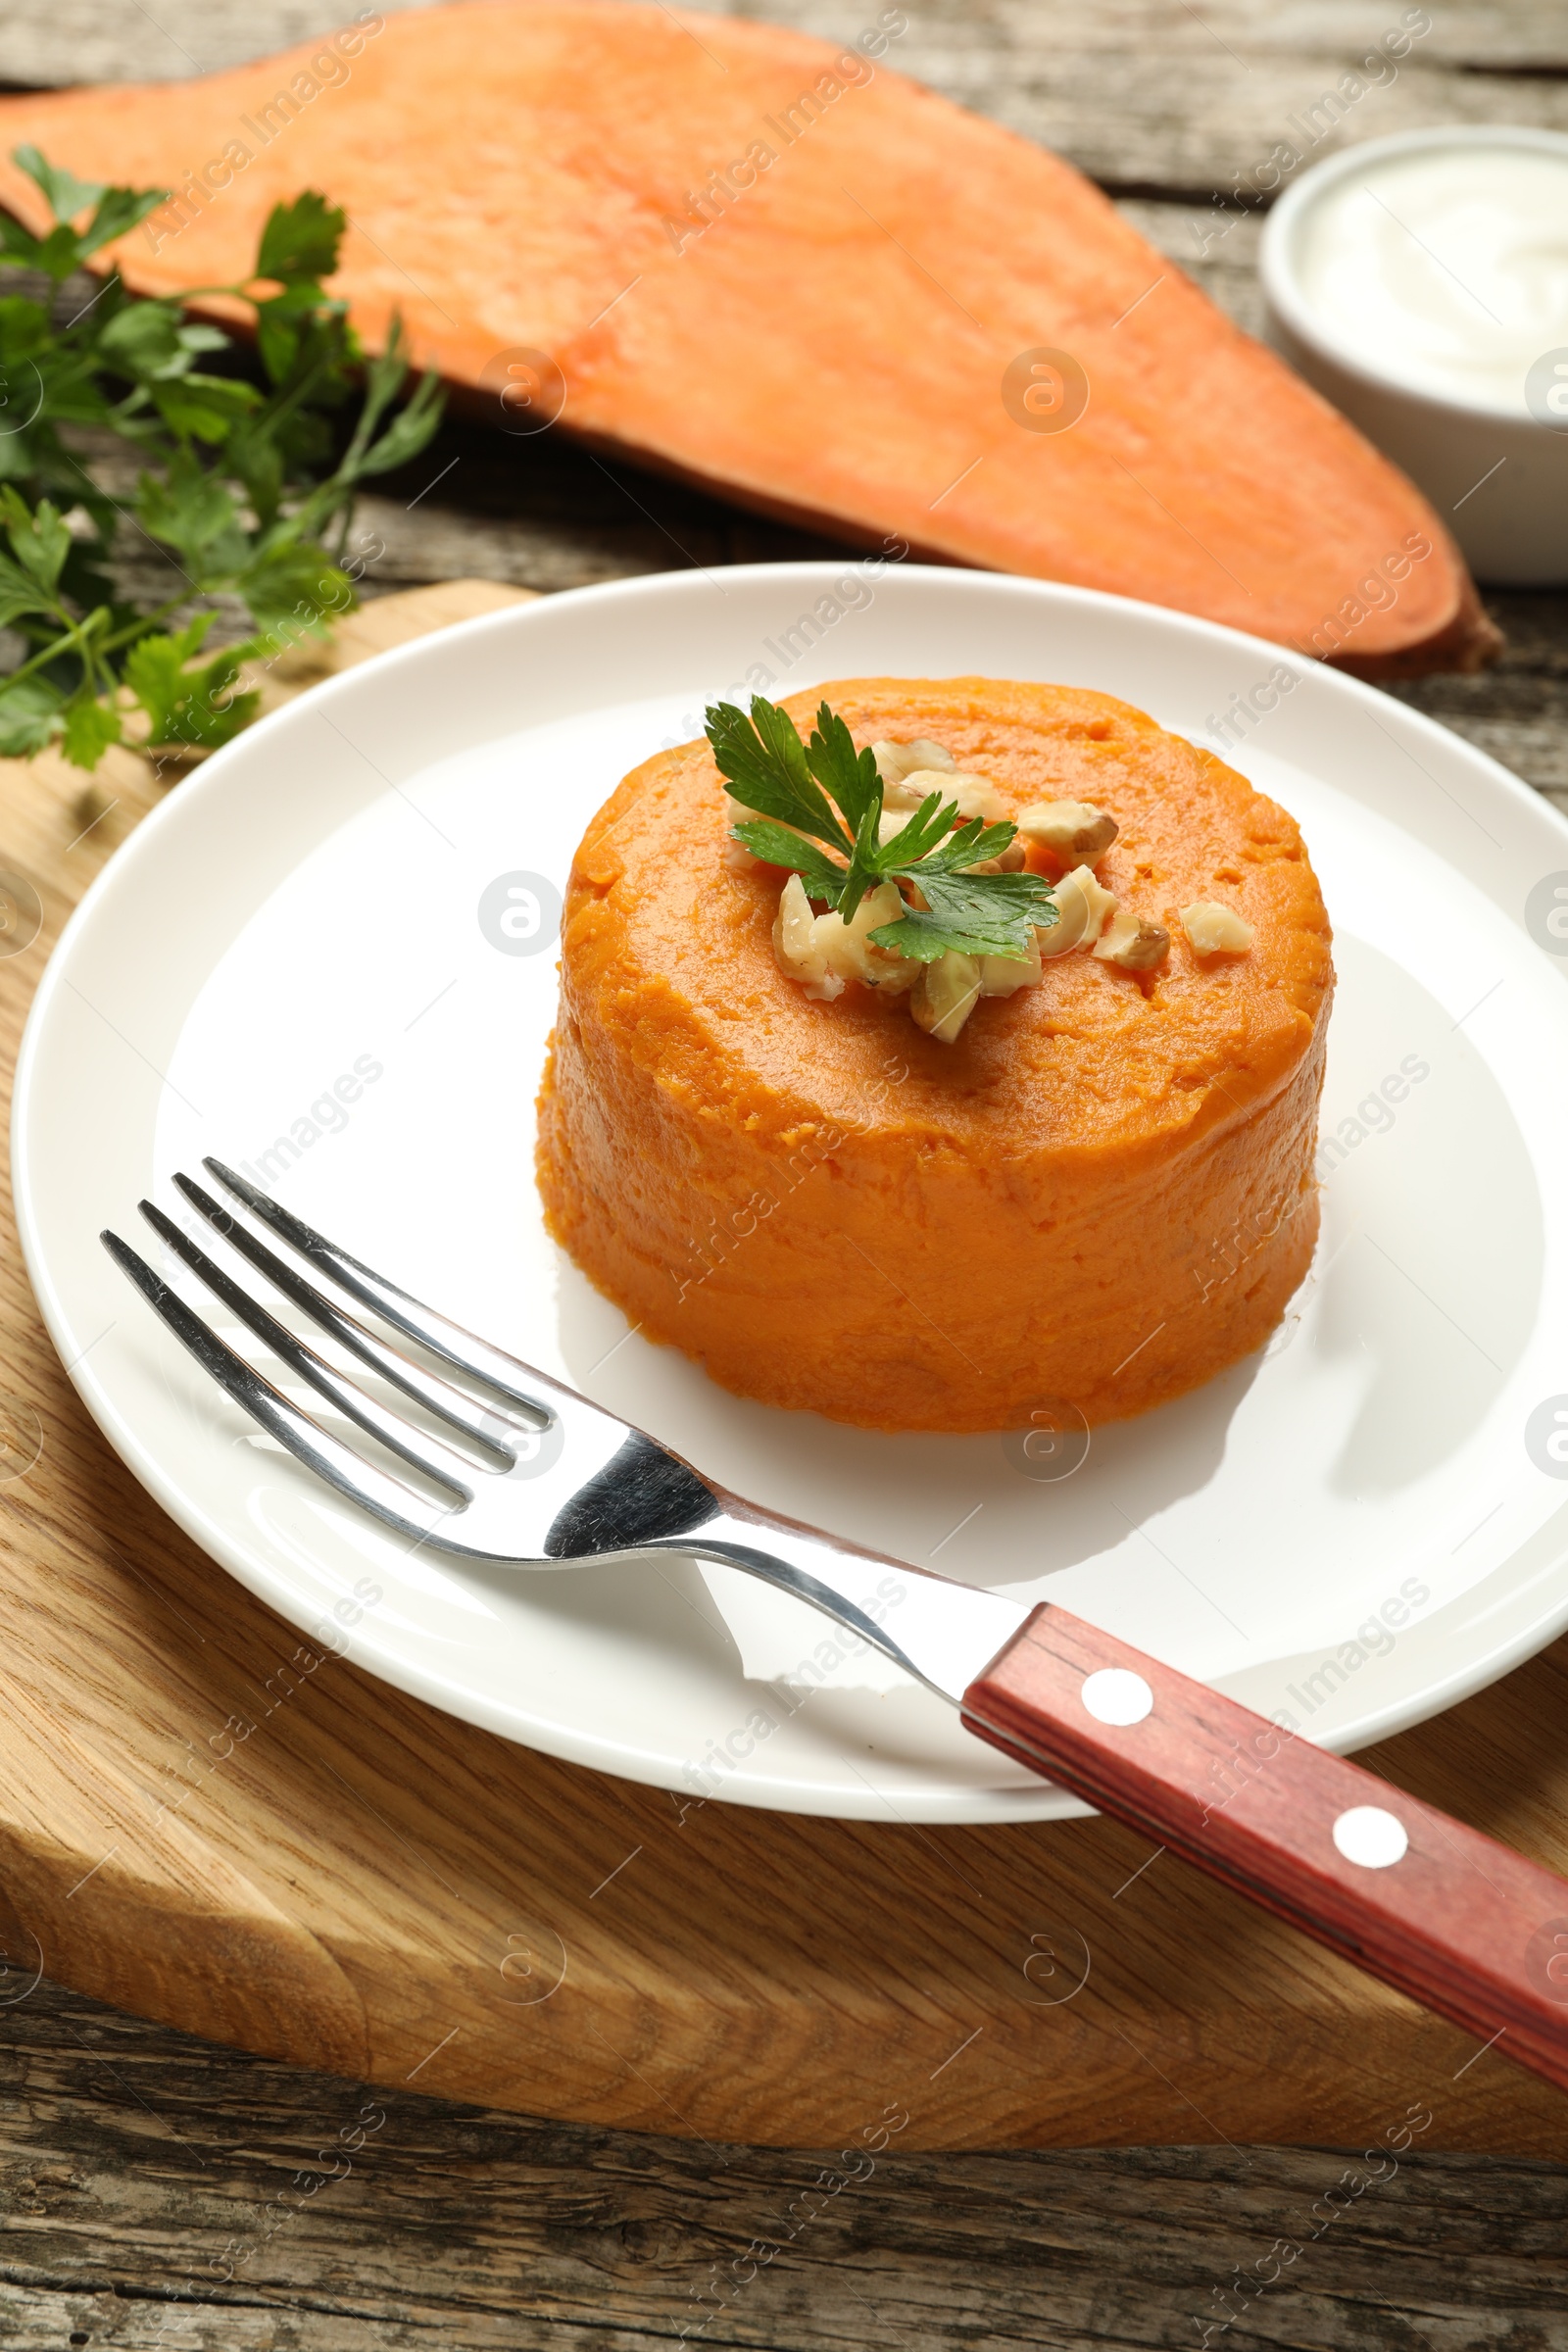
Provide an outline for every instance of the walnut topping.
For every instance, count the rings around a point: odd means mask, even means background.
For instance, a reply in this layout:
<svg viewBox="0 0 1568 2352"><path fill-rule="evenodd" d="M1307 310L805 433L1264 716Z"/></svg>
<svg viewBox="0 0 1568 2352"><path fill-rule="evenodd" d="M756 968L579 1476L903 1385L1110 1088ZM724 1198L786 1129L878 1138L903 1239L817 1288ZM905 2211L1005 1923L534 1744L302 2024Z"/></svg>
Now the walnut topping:
<svg viewBox="0 0 1568 2352"><path fill-rule="evenodd" d="M956 764L950 753L930 739L916 739L906 744L880 740L870 746L884 787L900 784L908 773L918 770L956 771Z"/></svg>
<svg viewBox="0 0 1568 2352"><path fill-rule="evenodd" d="M805 984L808 997L827 1002L840 995L851 978L894 995L914 987L920 966L872 946L868 935L872 930L900 919L906 910L896 883L883 883L867 893L849 922L832 909L813 916L801 877L792 873L783 890L772 933L776 959L786 975Z"/></svg>
<svg viewBox="0 0 1568 2352"><path fill-rule="evenodd" d="M1005 816L1005 808L995 786L987 778L963 770L924 768L910 770L900 780L884 788L884 807L909 812L934 793L956 806L961 818L980 817L993 822Z"/></svg>
<svg viewBox="0 0 1568 2352"><path fill-rule="evenodd" d="M1022 958L989 956L979 958L981 997L1009 997L1023 987L1039 985L1042 978L1042 968L1038 929L1032 933L1031 952Z"/></svg>
<svg viewBox="0 0 1568 2352"><path fill-rule="evenodd" d="M1041 953L1048 957L1056 957L1078 947L1094 947L1107 918L1116 908L1115 895L1102 887L1087 865L1080 865L1054 886L1054 900L1057 910L1057 922L1040 932Z"/></svg>
<svg viewBox="0 0 1568 2352"><path fill-rule="evenodd" d="M1251 947L1254 937L1253 928L1236 910L1216 903L1196 903L1180 909L1180 921L1195 952L1203 956L1219 954L1241 954Z"/></svg>
<svg viewBox="0 0 1568 2352"><path fill-rule="evenodd" d="M1163 927L1119 906L1104 933L1092 952L1096 958L1112 962L1125 969L1138 971L1153 968L1169 955L1170 935Z"/></svg>
<svg viewBox="0 0 1568 2352"><path fill-rule="evenodd" d="M1117 838L1119 826L1112 816L1093 805L1067 799L1034 805L1017 820L1022 834L1063 858L1099 859Z"/></svg>
<svg viewBox="0 0 1568 2352"><path fill-rule="evenodd" d="M808 995L817 999L832 999L843 992L843 978L828 971L826 954L815 938L815 918L799 875L791 874L782 891L772 932L773 947L780 968L790 977L805 984Z"/></svg>
<svg viewBox="0 0 1568 2352"><path fill-rule="evenodd" d="M935 961L922 964L910 998L910 1009L915 1022L939 1043L954 1044L982 991L982 960L951 950Z"/></svg>
<svg viewBox="0 0 1568 2352"><path fill-rule="evenodd" d="M912 1018L938 1043L953 1045L981 998L1007 997L1042 982L1043 961L1081 949L1130 971L1152 969L1169 954L1170 936L1160 925L1119 907L1115 895L1099 882L1086 857L1102 854L1116 836L1115 819L1088 804L1061 802L1036 808L1021 828L1062 850L1081 849L1085 858L1054 886L1054 924L1031 927L1029 951L1023 956L974 956L952 949L929 963L889 954L871 943L869 933L928 905L911 874L904 887L889 879L867 893L848 923L834 910L815 915L800 874L789 875L772 931L779 967L813 999L831 1002L854 980L889 996L906 994ZM873 746L885 791L878 835L884 844L906 825L908 813L933 792L956 804L960 816L995 820L1005 815L1002 797L989 779L958 770L942 747L923 741ZM1028 863L1020 841L997 857L978 861L971 870L981 874L1017 873ZM1250 931L1225 908L1194 908L1188 914L1220 915L1250 937Z"/></svg>
<svg viewBox="0 0 1568 2352"><path fill-rule="evenodd" d="M1045 958L1054 958L1071 951L1082 943L1089 919L1088 903L1074 876L1069 876L1055 886L1054 899L1057 918L1054 923L1036 930L1041 953Z"/></svg>
<svg viewBox="0 0 1568 2352"><path fill-rule="evenodd" d="M1006 814L1000 796L988 778L959 770L949 751L934 742L924 738L906 743L878 740L871 748L884 788L884 810L910 812L933 793L956 803L963 818L982 817L994 822Z"/></svg>
<svg viewBox="0 0 1568 2352"><path fill-rule="evenodd" d="M917 974L909 959L879 949L870 942L869 934L877 928L899 921L907 911L896 883L885 882L868 891L848 922L839 913L829 910L815 918L815 936L826 956L829 969L844 979L855 978L893 995L911 989Z"/></svg>

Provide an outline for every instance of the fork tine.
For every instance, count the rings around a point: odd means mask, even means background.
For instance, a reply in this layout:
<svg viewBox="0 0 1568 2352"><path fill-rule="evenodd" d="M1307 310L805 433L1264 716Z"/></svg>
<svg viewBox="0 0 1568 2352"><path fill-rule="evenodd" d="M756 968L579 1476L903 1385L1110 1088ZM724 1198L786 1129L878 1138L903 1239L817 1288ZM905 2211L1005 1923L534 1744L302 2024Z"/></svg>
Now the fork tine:
<svg viewBox="0 0 1568 2352"><path fill-rule="evenodd" d="M438 1440L416 1432L328 1364L250 1296L220 1267L151 1200L140 1201L140 1212L173 1253L284 1363L382 1444L450 1492L461 1505L472 1500L472 1492L460 1475L471 1467ZM413 1442L416 1434L435 1458Z"/></svg>
<svg viewBox="0 0 1568 2352"><path fill-rule="evenodd" d="M338 1248L253 1184L210 1154L202 1162L212 1175L274 1233L309 1260L317 1271L437 1355L535 1413L549 1412L532 1391L558 1385L438 1313Z"/></svg>
<svg viewBox="0 0 1568 2352"><path fill-rule="evenodd" d="M110 1229L99 1236L107 1251L166 1324L226 1394L311 1471L391 1526L422 1542L453 1512L442 1510L334 1438L259 1374L184 1303L142 1257ZM423 1525L414 1512L426 1513Z"/></svg>
<svg viewBox="0 0 1568 2352"><path fill-rule="evenodd" d="M172 1180L185 1199L238 1253L341 1345L491 1455L498 1469L511 1467L514 1456L492 1435L499 1416L494 1406L483 1412L472 1397L393 1348L328 1298L282 1260L198 1184L180 1172Z"/></svg>

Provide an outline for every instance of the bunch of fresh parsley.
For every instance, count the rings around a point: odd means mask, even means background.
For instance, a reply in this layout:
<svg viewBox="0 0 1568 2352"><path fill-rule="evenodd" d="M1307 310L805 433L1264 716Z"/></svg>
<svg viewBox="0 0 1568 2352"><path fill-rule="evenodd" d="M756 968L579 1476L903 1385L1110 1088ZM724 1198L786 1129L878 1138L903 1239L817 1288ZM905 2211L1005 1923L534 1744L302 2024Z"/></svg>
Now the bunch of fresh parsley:
<svg viewBox="0 0 1568 2352"><path fill-rule="evenodd" d="M798 874L809 899L822 900L849 921L868 891L889 880L917 891L924 904L869 933L870 942L889 953L926 963L951 951L1023 960L1030 952L1032 929L1053 925L1057 917L1049 883L1026 872L976 873L975 865L998 858L1016 838L1011 822L960 821L957 805L931 794L890 840L880 840L884 789L871 750L856 751L848 726L823 701L808 745L785 710L754 694L750 719L736 705L719 704L708 710L706 732L731 796L761 817L732 826L733 837L758 858Z"/></svg>
<svg viewBox="0 0 1568 2352"><path fill-rule="evenodd" d="M167 199L167 192L84 183L24 146L14 157L46 197L56 224L41 239L0 217L0 263L45 274L57 300L0 294L0 623L24 650L0 683L0 755L25 756L54 741L74 764L92 770L109 745L128 737L159 748L216 748L253 718L260 697L231 691L245 660L286 647L358 601L342 563L359 484L405 463L429 442L443 411L435 377L426 373L401 410L394 407L410 370L396 318L384 353L367 363L342 302L325 296L321 281L335 271L345 216L313 190L273 210L264 228L252 276L239 285L194 289L179 300L133 300L115 270L71 320L54 323L64 282ZM219 326L186 320L183 304L210 295L235 297L250 305L263 386L201 363L239 348ZM145 608L122 601L106 568L129 538L154 542L180 577L173 594ZM141 459L136 491L123 506L95 481L70 439L71 427L113 433ZM221 593L242 600L258 635L200 660L217 612L202 602ZM361 407L340 455L333 416L360 389ZM333 553L321 542L336 523Z"/></svg>

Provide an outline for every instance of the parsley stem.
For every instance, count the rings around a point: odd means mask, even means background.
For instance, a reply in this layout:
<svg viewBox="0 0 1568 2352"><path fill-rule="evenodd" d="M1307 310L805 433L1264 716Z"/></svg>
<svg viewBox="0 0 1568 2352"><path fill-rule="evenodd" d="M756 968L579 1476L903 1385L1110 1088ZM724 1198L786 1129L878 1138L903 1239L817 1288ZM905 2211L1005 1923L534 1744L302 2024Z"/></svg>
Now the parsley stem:
<svg viewBox="0 0 1568 2352"><path fill-rule="evenodd" d="M160 622L188 600L188 591L184 591L155 608L151 612L138 616L134 621L125 624L106 638L98 649L100 654L106 656L124 644L155 629Z"/></svg>
<svg viewBox="0 0 1568 2352"><path fill-rule="evenodd" d="M6 692L31 674L73 650L77 652L89 680L93 673L87 646L100 619L109 617L109 607L97 607L74 624L64 607L50 607L55 616L66 625L64 633L40 648L36 654L4 678L3 688Z"/></svg>

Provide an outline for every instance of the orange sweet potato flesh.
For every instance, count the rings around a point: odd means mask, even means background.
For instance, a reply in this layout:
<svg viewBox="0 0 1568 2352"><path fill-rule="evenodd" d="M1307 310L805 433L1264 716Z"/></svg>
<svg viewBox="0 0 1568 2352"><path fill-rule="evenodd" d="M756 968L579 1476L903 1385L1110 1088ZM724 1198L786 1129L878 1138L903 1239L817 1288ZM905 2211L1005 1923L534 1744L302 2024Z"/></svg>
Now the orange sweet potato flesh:
<svg viewBox="0 0 1568 2352"><path fill-rule="evenodd" d="M960 563L1082 584L1203 615L1378 675L1478 663L1497 643L1452 543L1416 490L1279 361L1234 326L1071 166L864 56L763 24L612 0L511 0L403 15L350 36L353 59L318 44L202 80L0 100L0 150L27 141L85 177L171 186L177 206L124 239L114 255L134 289L164 294L241 278L270 206L314 185L346 207L351 220L338 285L372 346L401 308L420 359L492 399L513 350L549 353L566 383L562 427L765 509ZM1039 348L1066 350L1087 374L1089 406L1070 430L1025 430L1002 400L1008 365ZM0 168L0 200L37 229L39 193L9 161Z"/></svg>
<svg viewBox="0 0 1568 2352"><path fill-rule="evenodd" d="M697 1356L720 1385L765 1401L873 1428L1029 1431L1063 1403L1090 1425L1131 1416L1194 1388L1264 1345L1310 1262L1319 1217L1312 1166L1333 974L1328 917L1295 821L1232 770L1125 705L1089 690L964 679L846 681L821 690L860 742L930 737L996 783L1012 814L1038 799L1087 799L1117 816L1122 832L1097 868L1105 887L1172 931L1168 964L1138 976L1075 951L1046 962L1042 985L979 1004L951 1047L921 1033L905 1006L854 984L834 1002L814 1002L777 967L770 935L782 878L775 868L729 869L723 786L705 741L659 755L628 776L591 824L575 858L564 915L561 1011L540 1101L538 1173L550 1227L587 1274L649 1336ZM1198 958L1178 924L1180 906L1215 899L1240 910L1256 933L1246 955ZM803 725L815 711L814 692L785 705Z"/></svg>

